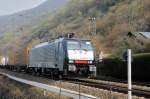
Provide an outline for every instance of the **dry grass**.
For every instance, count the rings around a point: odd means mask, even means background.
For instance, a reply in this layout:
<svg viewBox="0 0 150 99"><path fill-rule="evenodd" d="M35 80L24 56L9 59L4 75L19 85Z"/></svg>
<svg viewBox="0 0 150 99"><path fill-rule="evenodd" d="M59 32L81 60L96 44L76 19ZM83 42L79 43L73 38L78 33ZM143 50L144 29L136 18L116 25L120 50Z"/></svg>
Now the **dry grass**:
<svg viewBox="0 0 150 99"><path fill-rule="evenodd" d="M15 81L11 80L8 78L0 75L0 99L59 99L59 94L58 94L47 92L38 88L33 87L28 85L19 83ZM72 98L66 97L61 95L61 99L70 99Z"/></svg>

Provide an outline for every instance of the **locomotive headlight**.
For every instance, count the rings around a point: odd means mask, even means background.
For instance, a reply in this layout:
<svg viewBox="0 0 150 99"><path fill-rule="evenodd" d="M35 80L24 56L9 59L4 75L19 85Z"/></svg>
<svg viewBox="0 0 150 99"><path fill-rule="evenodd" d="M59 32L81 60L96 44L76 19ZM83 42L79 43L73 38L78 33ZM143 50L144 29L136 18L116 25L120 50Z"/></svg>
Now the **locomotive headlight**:
<svg viewBox="0 0 150 99"><path fill-rule="evenodd" d="M92 61L88 61L88 63L92 64Z"/></svg>
<svg viewBox="0 0 150 99"><path fill-rule="evenodd" d="M92 64L92 61L90 61L90 64Z"/></svg>
<svg viewBox="0 0 150 99"><path fill-rule="evenodd" d="M69 60L69 63L74 63L74 61L73 60Z"/></svg>

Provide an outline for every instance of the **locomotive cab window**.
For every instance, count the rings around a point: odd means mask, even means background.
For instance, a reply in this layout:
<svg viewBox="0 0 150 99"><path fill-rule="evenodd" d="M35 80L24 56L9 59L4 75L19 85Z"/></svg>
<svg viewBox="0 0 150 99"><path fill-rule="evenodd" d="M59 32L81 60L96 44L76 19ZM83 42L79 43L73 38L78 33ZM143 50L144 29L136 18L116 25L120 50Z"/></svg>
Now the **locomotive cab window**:
<svg viewBox="0 0 150 99"><path fill-rule="evenodd" d="M67 41L67 49L70 50L89 50L87 51L92 50L93 50L92 47L92 45L90 41Z"/></svg>
<svg viewBox="0 0 150 99"><path fill-rule="evenodd" d="M81 41L81 49L86 50L90 51L89 50L91 51L92 49L93 51L92 46L91 42L87 41Z"/></svg>
<svg viewBox="0 0 150 99"><path fill-rule="evenodd" d="M67 41L67 49L69 50L73 50L81 48L80 47L80 46L79 42L75 41Z"/></svg>

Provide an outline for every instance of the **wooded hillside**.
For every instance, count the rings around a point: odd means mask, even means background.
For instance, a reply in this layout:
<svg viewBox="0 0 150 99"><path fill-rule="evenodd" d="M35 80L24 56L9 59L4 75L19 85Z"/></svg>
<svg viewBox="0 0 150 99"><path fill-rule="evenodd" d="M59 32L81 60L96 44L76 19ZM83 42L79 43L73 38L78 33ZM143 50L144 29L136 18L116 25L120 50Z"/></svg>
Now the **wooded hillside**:
<svg viewBox="0 0 150 99"><path fill-rule="evenodd" d="M112 52L116 55L122 51L122 49L127 48L131 48L136 52L149 52L150 50L150 40L146 40L142 43L135 39L130 38L126 36L129 31L133 32L150 31L150 1L148 0L69 0L71 1L67 5L53 13L46 15L48 16L43 19L43 21L31 27L26 26L21 29L14 34L16 35L12 35L15 33L6 33L4 37L2 37L0 41L1 49L2 51L6 51L6 49L11 48L19 49L19 47L24 47L27 45L33 45L56 37L65 33L69 33L72 32L76 33L76 37L90 39L93 41L94 47L97 53L98 54L101 50L105 52L106 53L112 53ZM96 17L96 23L97 29L96 27L97 34L95 35L91 35L89 26L90 28L90 23L89 18L92 17Z"/></svg>

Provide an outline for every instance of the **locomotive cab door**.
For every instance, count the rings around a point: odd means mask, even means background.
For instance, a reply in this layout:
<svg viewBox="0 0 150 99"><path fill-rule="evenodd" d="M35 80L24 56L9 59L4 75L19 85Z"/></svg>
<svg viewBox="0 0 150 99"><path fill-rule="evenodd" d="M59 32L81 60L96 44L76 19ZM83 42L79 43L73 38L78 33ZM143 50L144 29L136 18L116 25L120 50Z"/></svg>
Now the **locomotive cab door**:
<svg viewBox="0 0 150 99"><path fill-rule="evenodd" d="M59 71L63 71L64 57L64 52L63 47L61 42L59 42L58 45L58 52L56 53L57 59L56 57L57 64L58 69L59 67Z"/></svg>

